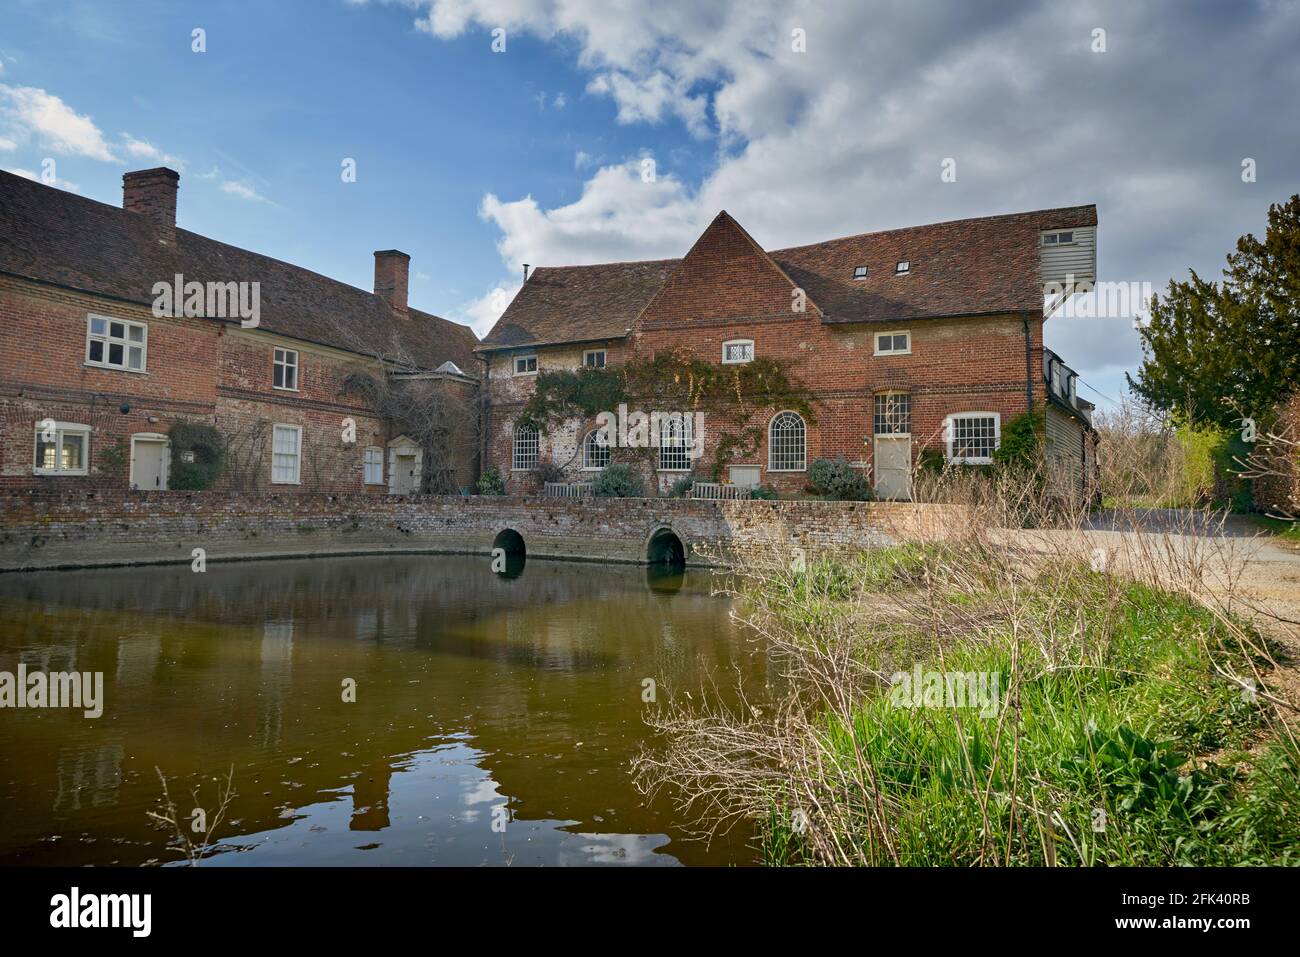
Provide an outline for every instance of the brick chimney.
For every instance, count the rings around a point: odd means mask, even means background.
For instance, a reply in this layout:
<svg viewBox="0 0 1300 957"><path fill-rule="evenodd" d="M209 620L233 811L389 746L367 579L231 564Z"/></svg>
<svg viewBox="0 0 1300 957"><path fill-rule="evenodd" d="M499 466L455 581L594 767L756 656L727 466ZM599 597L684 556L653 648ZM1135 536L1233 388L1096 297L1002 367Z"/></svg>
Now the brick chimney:
<svg viewBox="0 0 1300 957"><path fill-rule="evenodd" d="M389 303L395 309L405 313L408 309L409 255L397 250L375 251L374 294Z"/></svg>
<svg viewBox="0 0 1300 957"><path fill-rule="evenodd" d="M171 245L175 242L176 209L179 174L168 168L162 167L152 169L130 172L123 174L123 209L149 217L153 222L156 235L160 243Z"/></svg>

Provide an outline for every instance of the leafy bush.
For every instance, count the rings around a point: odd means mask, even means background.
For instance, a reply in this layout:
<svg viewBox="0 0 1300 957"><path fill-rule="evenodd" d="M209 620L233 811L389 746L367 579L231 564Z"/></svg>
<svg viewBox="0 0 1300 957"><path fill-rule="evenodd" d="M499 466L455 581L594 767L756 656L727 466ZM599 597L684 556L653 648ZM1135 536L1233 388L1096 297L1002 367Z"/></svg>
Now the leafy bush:
<svg viewBox="0 0 1300 957"><path fill-rule="evenodd" d="M494 465L489 465L483 469L477 484L478 493L482 495L505 495L505 482L499 470Z"/></svg>
<svg viewBox="0 0 1300 957"><path fill-rule="evenodd" d="M1039 469L1043 462L1043 447L1039 424L1039 417L1033 413L1025 412L1014 417L1002 427L999 447L994 450L992 457L995 464L1032 471Z"/></svg>
<svg viewBox="0 0 1300 957"><path fill-rule="evenodd" d="M852 466L842 455L832 459L818 459L813 462L809 471L810 483L816 492L833 499L858 501L870 499L870 489L863 474Z"/></svg>
<svg viewBox="0 0 1300 957"><path fill-rule="evenodd" d="M670 497L679 498L688 496L696 480L694 474L688 474L676 480L672 485L668 493Z"/></svg>
<svg viewBox="0 0 1300 957"><path fill-rule="evenodd" d="M776 489L768 485L759 485L750 489L750 499L755 500L775 500L779 497Z"/></svg>
<svg viewBox="0 0 1300 957"><path fill-rule="evenodd" d="M562 468L551 459L539 459L533 471L542 483L556 483L564 481L565 474Z"/></svg>
<svg viewBox="0 0 1300 957"><path fill-rule="evenodd" d="M642 497L644 493L644 486L640 475L627 463L612 463L599 473L593 482L593 495L603 497Z"/></svg>
<svg viewBox="0 0 1300 957"><path fill-rule="evenodd" d="M201 490L210 488L222 472L225 461L225 444L219 431L211 425L183 421L173 424L169 433L172 461L169 480L170 487L179 490ZM192 453L192 461L185 461L187 453Z"/></svg>
<svg viewBox="0 0 1300 957"><path fill-rule="evenodd" d="M928 447L922 450L918 459L918 466L921 471L930 472L942 472L948 463L944 450Z"/></svg>

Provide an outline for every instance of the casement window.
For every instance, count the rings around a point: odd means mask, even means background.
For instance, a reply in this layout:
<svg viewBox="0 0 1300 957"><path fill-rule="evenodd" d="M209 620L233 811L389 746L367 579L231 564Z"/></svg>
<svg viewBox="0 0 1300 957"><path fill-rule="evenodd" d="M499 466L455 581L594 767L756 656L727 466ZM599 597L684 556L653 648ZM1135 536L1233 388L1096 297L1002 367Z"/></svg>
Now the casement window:
<svg viewBox="0 0 1300 957"><path fill-rule="evenodd" d="M868 278L868 267L864 265L854 267L853 278L855 280L864 280Z"/></svg>
<svg viewBox="0 0 1300 957"><path fill-rule="evenodd" d="M514 359L514 375L524 375L535 374L537 371L537 355L529 355L527 356L516 356Z"/></svg>
<svg viewBox="0 0 1300 957"><path fill-rule="evenodd" d="M363 456L364 483L370 485L383 485L383 450L378 447L366 447Z"/></svg>
<svg viewBox="0 0 1300 957"><path fill-rule="evenodd" d="M33 472L37 475L88 475L90 427L85 425L47 420L36 423L35 433Z"/></svg>
<svg viewBox="0 0 1300 957"><path fill-rule="evenodd" d="M906 331L876 333L874 338L875 346L874 354L878 356L901 355L907 355L911 353L910 342L910 332Z"/></svg>
<svg viewBox="0 0 1300 957"><path fill-rule="evenodd" d="M277 423L273 429L272 484L300 484L300 471L302 436L302 427Z"/></svg>
<svg viewBox="0 0 1300 957"><path fill-rule="evenodd" d="M783 411L772 418L769 427L769 449L768 470L781 472L804 471L806 467L806 426L801 416L791 411Z"/></svg>
<svg viewBox="0 0 1300 957"><path fill-rule="evenodd" d="M722 359L723 364L741 364L753 361L754 357L754 344L752 340L743 339L723 342Z"/></svg>
<svg viewBox="0 0 1300 957"><path fill-rule="evenodd" d="M910 260L901 260L896 263L895 274L897 275L901 275L910 273Z"/></svg>
<svg viewBox="0 0 1300 957"><path fill-rule="evenodd" d="M517 426L514 432L512 454L512 469L517 471L533 469L537 464L539 456L540 435L537 429L530 425L522 424Z"/></svg>
<svg viewBox="0 0 1300 957"><path fill-rule="evenodd" d="M662 416L659 423L659 443L658 470L663 471L690 471L692 463L693 429L693 419L689 414L675 415Z"/></svg>
<svg viewBox="0 0 1300 957"><path fill-rule="evenodd" d="M583 445L582 466L583 470L602 470L610 463L611 451L609 447L598 440L601 430L593 430L584 437Z"/></svg>
<svg viewBox="0 0 1300 957"><path fill-rule="evenodd" d="M606 350L589 350L584 353L584 358L583 362L584 366L592 368L604 368L606 364Z"/></svg>
<svg viewBox="0 0 1300 957"><path fill-rule="evenodd" d="M299 355L296 350L275 348L273 359L273 388L292 391L298 391L298 365Z"/></svg>
<svg viewBox="0 0 1300 957"><path fill-rule="evenodd" d="M1053 246L1074 244L1073 231L1065 231L1063 232L1050 232L1042 234L1042 245L1047 246Z"/></svg>
<svg viewBox="0 0 1300 957"><path fill-rule="evenodd" d="M885 392L874 395L873 431L876 436L895 436L910 435L911 427L912 395L905 392Z"/></svg>
<svg viewBox="0 0 1300 957"><path fill-rule="evenodd" d="M87 338L86 363L90 365L136 372L146 371L147 349L147 326L142 323L90 314L87 319Z"/></svg>
<svg viewBox="0 0 1300 957"><path fill-rule="evenodd" d="M1000 414L995 412L964 412L948 416L945 422L948 461L962 464L991 464L993 454L1000 442Z"/></svg>

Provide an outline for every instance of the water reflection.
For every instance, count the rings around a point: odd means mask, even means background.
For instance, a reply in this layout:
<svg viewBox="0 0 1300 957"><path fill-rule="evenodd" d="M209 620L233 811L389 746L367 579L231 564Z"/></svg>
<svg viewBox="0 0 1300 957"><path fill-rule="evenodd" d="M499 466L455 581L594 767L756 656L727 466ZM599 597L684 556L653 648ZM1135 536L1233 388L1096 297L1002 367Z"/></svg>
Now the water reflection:
<svg viewBox="0 0 1300 957"><path fill-rule="evenodd" d="M660 700L716 682L725 689L739 676L758 697L767 678L765 658L736 633L708 572L535 562L513 579L494 574L483 559L396 556L211 566L201 575L180 567L0 576L0 671L29 666L105 671L105 712L96 722L65 711L0 711L1 862L98 865L175 859L145 816L160 796L155 766L187 785L235 769L236 796L215 864L748 863L754 858L742 834L708 848L686 838L665 800L646 806L631 785L626 766L644 739L642 680L654 678ZM505 832L492 830L493 807L508 809ZM356 683L355 703L340 692L348 679Z"/></svg>

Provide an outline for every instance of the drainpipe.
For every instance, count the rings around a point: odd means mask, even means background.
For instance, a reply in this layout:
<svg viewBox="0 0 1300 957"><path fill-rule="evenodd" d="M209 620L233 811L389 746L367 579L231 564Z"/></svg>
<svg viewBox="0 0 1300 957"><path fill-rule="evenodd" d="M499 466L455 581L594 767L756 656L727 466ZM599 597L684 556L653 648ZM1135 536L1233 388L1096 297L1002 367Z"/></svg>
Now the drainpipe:
<svg viewBox="0 0 1300 957"><path fill-rule="evenodd" d="M481 476L488 463L487 456L487 447L489 431L489 403L488 396L490 355L481 353L476 356L483 364L483 371L479 386L479 404L480 408L479 423L480 434L479 457L476 480Z"/></svg>
<svg viewBox="0 0 1300 957"><path fill-rule="evenodd" d="M1025 311L1022 317L1025 351L1026 393L1027 411L1032 412L1033 408L1032 346L1030 331L1030 311Z"/></svg>

